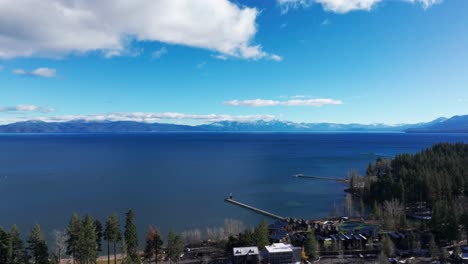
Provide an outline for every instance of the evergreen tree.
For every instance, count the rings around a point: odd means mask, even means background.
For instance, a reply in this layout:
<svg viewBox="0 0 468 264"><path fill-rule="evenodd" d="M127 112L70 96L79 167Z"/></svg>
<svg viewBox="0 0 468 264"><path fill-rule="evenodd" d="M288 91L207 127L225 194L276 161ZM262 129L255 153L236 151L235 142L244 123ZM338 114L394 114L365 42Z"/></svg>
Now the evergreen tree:
<svg viewBox="0 0 468 264"><path fill-rule="evenodd" d="M248 229L244 231L245 232L239 234L239 246L246 247L251 246L255 244L254 237L254 233L250 230Z"/></svg>
<svg viewBox="0 0 468 264"><path fill-rule="evenodd" d="M148 230L145 238L146 242L145 251L144 249L145 257L149 264L154 256L156 264L158 261L158 255L160 251L163 244L163 241L160 233L159 230L155 229L150 225L148 228Z"/></svg>
<svg viewBox="0 0 468 264"><path fill-rule="evenodd" d="M430 241L429 244L429 251L432 258L435 259L438 257L439 257L440 252L439 251L436 243L433 236L432 236Z"/></svg>
<svg viewBox="0 0 468 264"><path fill-rule="evenodd" d="M369 162L366 172L366 176L374 176L375 173L373 167L371 163Z"/></svg>
<svg viewBox="0 0 468 264"><path fill-rule="evenodd" d="M313 260L317 260L319 257L319 246L314 234L312 231L308 231L307 235L307 239L304 245L304 250L309 259Z"/></svg>
<svg viewBox="0 0 468 264"><path fill-rule="evenodd" d="M48 249L42 233L39 224L36 224L33 228L28 239L28 249L30 257L31 257L32 263L37 264L47 264L49 263L48 258Z"/></svg>
<svg viewBox="0 0 468 264"><path fill-rule="evenodd" d="M179 256L183 251L183 242L180 236L177 235L173 229L171 229L168 234L167 241L167 253L169 258L171 262L173 261L177 261L179 257Z"/></svg>
<svg viewBox="0 0 468 264"><path fill-rule="evenodd" d="M8 253L9 237L8 233L0 226L0 264L6 264L8 261Z"/></svg>
<svg viewBox="0 0 468 264"><path fill-rule="evenodd" d="M123 240L122 238L121 245L121 253L122 257L121 262L123 264L130 264L131 262L128 255L127 245L124 238Z"/></svg>
<svg viewBox="0 0 468 264"><path fill-rule="evenodd" d="M8 264L25 264L26 260L24 244L20 237L20 233L18 228L15 224L11 228L9 235L9 241L8 260Z"/></svg>
<svg viewBox="0 0 468 264"><path fill-rule="evenodd" d="M254 232L254 239L255 243L260 249L264 249L266 245L269 245L269 234L267 222L264 219L256 228Z"/></svg>
<svg viewBox="0 0 468 264"><path fill-rule="evenodd" d="M102 225L100 221L96 219L94 222L96 234L96 240L97 248L97 252L101 252L102 250L102 243L103 233L103 229Z"/></svg>
<svg viewBox="0 0 468 264"><path fill-rule="evenodd" d="M113 213L111 217L109 217L106 221L105 227L104 236L108 243L108 264L110 264L110 242L113 242L114 263L115 264L117 263L116 255L117 249L117 244L121 239L120 225L119 222L118 217L116 213Z"/></svg>
<svg viewBox="0 0 468 264"><path fill-rule="evenodd" d="M76 260L80 259L80 245L82 237L83 222L81 220L79 216L76 213L72 214L72 215L67 228L67 234L68 238L66 242L67 245L66 254L72 256L73 262Z"/></svg>
<svg viewBox="0 0 468 264"><path fill-rule="evenodd" d="M467 239L468 241L468 212L463 213L460 217L460 222L464 230L465 234L465 239Z"/></svg>
<svg viewBox="0 0 468 264"><path fill-rule="evenodd" d="M87 214L83 222L82 227L82 233L79 245L80 264L88 264L95 263L98 255L97 248L97 243L95 222L89 214Z"/></svg>
<svg viewBox="0 0 468 264"><path fill-rule="evenodd" d="M145 246L144 253L144 257L148 262L148 264L150 264L153 257L155 255L154 250L153 239L155 235L155 231L153 227L150 225L148 228L145 238L146 245Z"/></svg>
<svg viewBox="0 0 468 264"><path fill-rule="evenodd" d="M155 230L152 243L153 247L153 251L155 256L155 263L157 264L158 262L158 255L161 250L163 245L163 240L160 231L157 229L155 229Z"/></svg>
<svg viewBox="0 0 468 264"><path fill-rule="evenodd" d="M132 209L131 209L126 213L126 217L125 232L124 234L128 252L129 260L130 260L132 264L135 264L140 263L140 258L138 254L138 244L137 231L135 223L135 217Z"/></svg>

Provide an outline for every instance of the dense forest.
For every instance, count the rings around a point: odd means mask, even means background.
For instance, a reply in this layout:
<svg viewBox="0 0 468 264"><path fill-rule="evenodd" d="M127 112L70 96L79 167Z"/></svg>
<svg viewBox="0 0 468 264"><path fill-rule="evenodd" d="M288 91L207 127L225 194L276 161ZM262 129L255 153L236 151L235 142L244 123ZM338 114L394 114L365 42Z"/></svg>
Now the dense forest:
<svg viewBox="0 0 468 264"><path fill-rule="evenodd" d="M374 205L374 211L381 205L392 200L401 203L406 213L427 210L431 215L429 227L439 240L453 241L460 238L462 228L466 233L468 226L468 144L458 143L454 144L440 143L415 154L401 154L392 159L386 159L378 158L374 164L369 164L365 176L354 175L351 180L351 191L369 205Z"/></svg>
<svg viewBox="0 0 468 264"><path fill-rule="evenodd" d="M371 176L377 176L377 181L373 181L366 195L370 199L381 201L394 199L398 199L405 203L411 203L424 201L433 205L436 201L442 200L451 201L468 194L468 144L459 143L455 144L442 143L415 154L402 154L398 155L391 161L380 159L373 165L369 165L366 175Z"/></svg>

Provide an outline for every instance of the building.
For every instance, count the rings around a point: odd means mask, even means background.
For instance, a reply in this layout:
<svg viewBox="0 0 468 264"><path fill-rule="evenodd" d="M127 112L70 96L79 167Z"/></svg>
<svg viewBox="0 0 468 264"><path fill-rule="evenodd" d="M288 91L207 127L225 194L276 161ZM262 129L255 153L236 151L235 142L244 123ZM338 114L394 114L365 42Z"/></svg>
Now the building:
<svg viewBox="0 0 468 264"><path fill-rule="evenodd" d="M259 252L258 247L236 247L238 248L233 248L233 264L255 264L259 263Z"/></svg>
<svg viewBox="0 0 468 264"><path fill-rule="evenodd" d="M275 243L270 246L265 246L267 254L266 256L269 264L281 264L300 263L301 259L301 247L294 247L290 244L279 243Z"/></svg>

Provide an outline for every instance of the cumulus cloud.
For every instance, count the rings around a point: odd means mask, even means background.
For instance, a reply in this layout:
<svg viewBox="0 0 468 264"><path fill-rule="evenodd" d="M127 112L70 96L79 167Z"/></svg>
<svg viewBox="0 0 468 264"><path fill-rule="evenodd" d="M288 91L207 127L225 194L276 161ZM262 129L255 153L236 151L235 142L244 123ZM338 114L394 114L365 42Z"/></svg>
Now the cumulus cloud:
<svg viewBox="0 0 468 264"><path fill-rule="evenodd" d="M224 104L232 106L242 106L255 107L278 106L307 106L320 107L326 105L338 105L344 103L340 100L331 99L325 98L318 98L316 99L293 99L285 101L271 100L262 99L244 100L235 100L225 101Z"/></svg>
<svg viewBox="0 0 468 264"><path fill-rule="evenodd" d="M108 57L117 56L124 53L134 41L159 42L182 45L210 50L233 57L248 59L268 58L271 54L266 53L260 45L253 43L253 39L257 32L256 19L259 14L257 9L236 4L229 0L160 0L156 1L140 0L102 0L98 1L92 0L17 0L13 1L0 1L0 58L29 57L33 56L46 57L60 57L72 53L80 54L95 51L103 52ZM35 15L30 15L32 9Z"/></svg>
<svg viewBox="0 0 468 264"><path fill-rule="evenodd" d="M52 116L40 117L24 118L24 120L32 120L50 122L63 122L77 120L90 121L124 121L147 122L147 123L154 122L158 122L162 120L191 120L203 122L230 121L238 121L242 122L260 120L272 120L276 117L272 115L237 115L215 114L192 114L173 112L164 112L160 113L146 112L122 112L120 113L94 114L90 115L72 115Z"/></svg>
<svg viewBox="0 0 468 264"><path fill-rule="evenodd" d="M34 70L30 71L27 71L23 69L14 69L12 72L13 74L20 75L32 76L39 77L51 78L56 77L56 70L51 68L41 67L43 68L38 68Z"/></svg>
<svg viewBox="0 0 468 264"><path fill-rule="evenodd" d="M11 106L0 106L0 112L35 112L46 113L54 111L55 110L51 108L47 108L34 105L30 105L20 104L21 105Z"/></svg>
<svg viewBox="0 0 468 264"><path fill-rule="evenodd" d="M345 13L356 10L362 10L369 11L378 3L385 0L277 0L278 5L280 6L283 13L287 12L292 8L307 7L314 3L321 4L324 10L331 12L338 13ZM400 0L405 2L420 3L425 9L435 4L442 2L444 0Z"/></svg>
<svg viewBox="0 0 468 264"><path fill-rule="evenodd" d="M161 47L161 48L157 50L152 53L152 58L157 59L161 58L164 55L168 53L168 51L165 47Z"/></svg>

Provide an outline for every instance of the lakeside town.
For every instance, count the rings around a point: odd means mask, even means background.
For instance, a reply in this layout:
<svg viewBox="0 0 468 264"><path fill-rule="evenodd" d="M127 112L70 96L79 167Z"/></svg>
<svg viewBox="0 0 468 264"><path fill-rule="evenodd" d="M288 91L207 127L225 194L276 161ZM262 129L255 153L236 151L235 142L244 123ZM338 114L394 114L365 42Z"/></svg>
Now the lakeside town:
<svg viewBox="0 0 468 264"><path fill-rule="evenodd" d="M300 263L468 263L468 247L467 243L468 227L468 201L464 195L468 186L465 182L468 151L468 144L451 144L441 143L415 154L401 154L391 160L378 158L374 164L369 164L365 176L354 173L346 180L337 179L337 184L349 184L345 200L342 205L331 208L329 217L322 219L303 219L284 217L238 201L232 194L224 201L268 217L253 229L236 219L225 219L224 226L217 228L207 228L205 232L198 229L177 233L172 229L164 239L159 231L150 225L145 236L145 245L139 245L134 211L130 209L125 215L125 224L122 232L118 215L114 213L103 223L87 214L84 218L73 213L67 228L53 231L52 245L48 245L39 224L35 225L25 242L22 238L17 226L13 225L10 230L0 229L0 264L24 264L29 263L42 264L73 263L84 264L185 263L269 263L273 264ZM412 177L420 177L417 172L420 167L429 175L439 178L448 177L437 184L426 184L431 190L420 189L415 200L411 200L411 187L406 182L417 183ZM442 174L435 172L447 169L452 173ZM302 177L297 180L327 180ZM439 159L438 163L432 162Z"/></svg>

